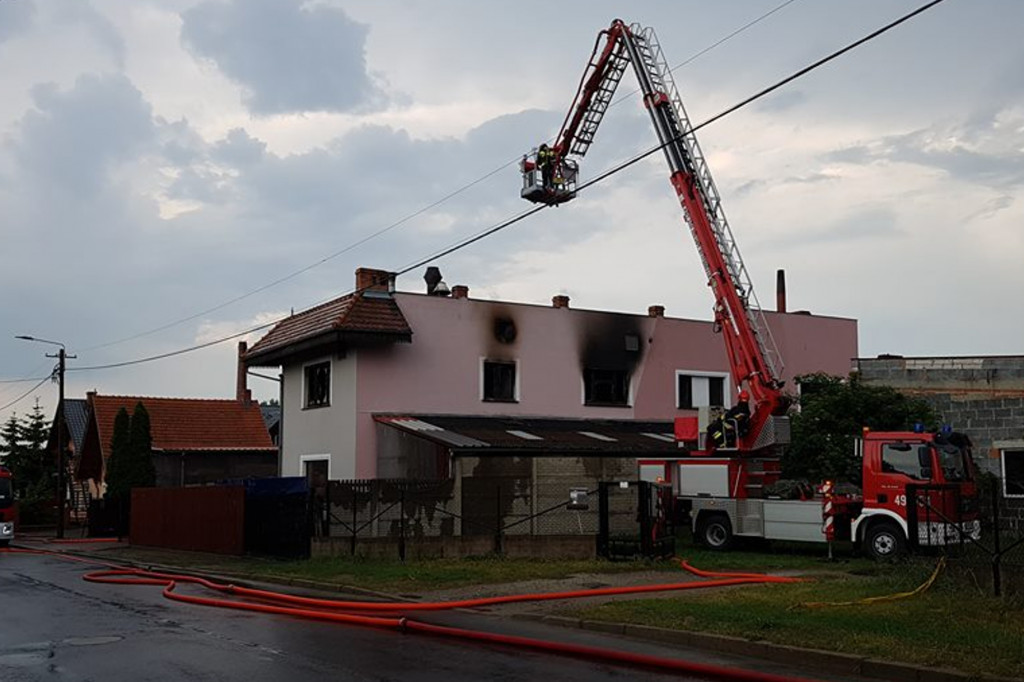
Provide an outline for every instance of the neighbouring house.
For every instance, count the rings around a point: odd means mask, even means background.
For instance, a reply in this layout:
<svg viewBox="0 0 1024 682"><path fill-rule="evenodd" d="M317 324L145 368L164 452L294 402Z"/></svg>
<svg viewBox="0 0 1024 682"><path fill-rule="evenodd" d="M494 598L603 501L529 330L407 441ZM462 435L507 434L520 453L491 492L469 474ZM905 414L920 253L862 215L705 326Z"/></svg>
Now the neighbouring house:
<svg viewBox="0 0 1024 682"><path fill-rule="evenodd" d="M980 468L1000 477L1003 494L1016 510L1020 523L1024 526L1024 356L940 357L905 357L893 355L883 355L876 358L857 358L853 368L864 382L889 386L908 394L922 397L930 403L944 422L969 436L974 444L975 461Z"/></svg>
<svg viewBox="0 0 1024 682"><path fill-rule="evenodd" d="M63 430L62 436L65 446L65 470L70 473L76 470L79 456L82 451L89 414L87 399L66 399L64 403L64 419L60 426ZM76 518L84 514L87 509L90 497L88 483L69 477L68 484L68 508L71 515ZM47 451L56 462L58 458L58 420L56 416L51 422L47 445Z"/></svg>
<svg viewBox="0 0 1024 682"><path fill-rule="evenodd" d="M278 472L278 449L272 442L259 406L244 388L244 374L236 399L169 398L141 396L109 396L91 392L87 394L88 418L80 453L76 460L75 479L87 482L92 496L101 497L104 490L104 479L116 414L123 408L131 415L139 401L144 405L150 416L153 453L159 487L205 484L227 479L276 476Z"/></svg>
<svg viewBox="0 0 1024 682"><path fill-rule="evenodd" d="M723 343L710 322L666 317L662 306L653 306L643 315L573 309L567 296L554 296L551 306L471 299L466 286L445 287L429 269L427 294L396 292L393 274L361 267L356 273L356 292L284 319L244 354L248 367L282 367L282 475L304 475L315 481L388 477L514 477L535 482L569 466L582 484L605 477L638 477L637 460L669 456L678 450L671 437L673 418L694 414L701 405L731 405L736 393ZM857 351L857 321L802 313L766 312L767 323L785 361L784 380L815 371L845 376Z"/></svg>

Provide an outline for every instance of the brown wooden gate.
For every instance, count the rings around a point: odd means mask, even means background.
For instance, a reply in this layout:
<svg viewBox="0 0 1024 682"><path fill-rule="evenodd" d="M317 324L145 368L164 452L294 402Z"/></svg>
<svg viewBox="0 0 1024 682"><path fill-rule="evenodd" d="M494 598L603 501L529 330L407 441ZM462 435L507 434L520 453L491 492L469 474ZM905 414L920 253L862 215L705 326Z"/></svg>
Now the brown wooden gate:
<svg viewBox="0 0 1024 682"><path fill-rule="evenodd" d="M185 550L238 555L244 554L245 513L245 489L241 486L205 486L180 488L137 488L132 490L130 540L132 544Z"/></svg>

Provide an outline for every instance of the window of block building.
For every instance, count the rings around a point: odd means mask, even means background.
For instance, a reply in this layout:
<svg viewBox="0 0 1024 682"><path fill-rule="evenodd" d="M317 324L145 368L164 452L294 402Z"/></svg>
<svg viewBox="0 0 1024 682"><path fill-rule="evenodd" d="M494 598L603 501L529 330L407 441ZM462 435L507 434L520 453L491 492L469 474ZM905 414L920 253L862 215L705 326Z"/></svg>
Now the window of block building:
<svg viewBox="0 0 1024 682"><path fill-rule="evenodd" d="M484 360L483 365L483 400L499 402L515 402L517 398L516 384L517 380L517 363L513 361L500 361Z"/></svg>
<svg viewBox="0 0 1024 682"><path fill-rule="evenodd" d="M630 376L628 370L617 370L588 368L583 371L584 389L584 402L588 405L623 406L629 406L629 380Z"/></svg>
<svg viewBox="0 0 1024 682"><path fill-rule="evenodd" d="M329 361L305 366L304 371L305 397L305 408L325 407L330 405L330 375L331 365Z"/></svg>

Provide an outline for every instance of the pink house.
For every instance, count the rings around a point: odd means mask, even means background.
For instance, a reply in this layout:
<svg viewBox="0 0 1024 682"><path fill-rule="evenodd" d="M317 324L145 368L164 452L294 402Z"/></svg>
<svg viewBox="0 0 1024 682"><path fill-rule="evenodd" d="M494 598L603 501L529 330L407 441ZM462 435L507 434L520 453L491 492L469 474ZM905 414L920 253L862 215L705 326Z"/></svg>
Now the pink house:
<svg viewBox="0 0 1024 682"><path fill-rule="evenodd" d="M731 405L736 392L722 343L709 322L666 317L660 305L636 315L573 309L567 296L554 296L551 306L472 299L465 286L422 294L395 292L392 274L363 268L356 272L356 292L280 321L244 355L247 365L283 367L282 475L302 475L340 479L446 474L442 461L433 472L394 452L406 446L392 431L429 436L435 431L434 443L470 445L522 440L523 447L535 451L542 445L512 426L516 419L544 419L546 428L564 423L563 435L554 439L565 451L586 450L581 440L597 448L615 439L603 437L599 428L629 430L649 436L635 454L670 456L677 450L670 437L674 417L692 415L699 405ZM785 363L784 378L791 387L794 376L819 371L845 376L857 351L856 320L795 313L766 312L768 324ZM473 418L473 438L430 423L428 416Z"/></svg>

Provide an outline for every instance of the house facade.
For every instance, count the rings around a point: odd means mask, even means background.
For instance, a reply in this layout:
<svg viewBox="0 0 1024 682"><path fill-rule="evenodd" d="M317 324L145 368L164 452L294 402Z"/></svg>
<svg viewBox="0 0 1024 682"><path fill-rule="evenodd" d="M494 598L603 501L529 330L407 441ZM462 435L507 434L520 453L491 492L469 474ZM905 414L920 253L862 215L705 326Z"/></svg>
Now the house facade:
<svg viewBox="0 0 1024 682"><path fill-rule="evenodd" d="M383 271L362 269L356 272L356 292L281 321L244 355L248 366L282 366L281 473L343 479L397 476L410 473L388 463L395 460L387 433L389 417L397 416L424 423L430 431L429 415L473 417L661 422L660 434L670 433L674 417L692 415L700 405L732 405L737 389L731 377L723 343L710 322L666 317L661 306L651 306L645 315L573 309L567 296L554 296L551 306L472 299L466 286L452 286L451 296L394 291L394 277ZM857 352L856 320L803 314L766 312L767 323L786 364L782 377L790 384L800 374L818 371L844 376ZM572 433L588 432L574 424Z"/></svg>

